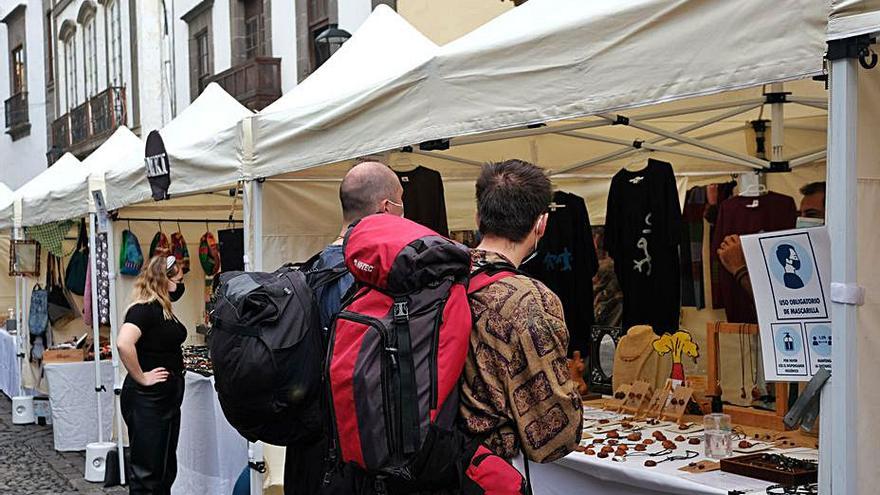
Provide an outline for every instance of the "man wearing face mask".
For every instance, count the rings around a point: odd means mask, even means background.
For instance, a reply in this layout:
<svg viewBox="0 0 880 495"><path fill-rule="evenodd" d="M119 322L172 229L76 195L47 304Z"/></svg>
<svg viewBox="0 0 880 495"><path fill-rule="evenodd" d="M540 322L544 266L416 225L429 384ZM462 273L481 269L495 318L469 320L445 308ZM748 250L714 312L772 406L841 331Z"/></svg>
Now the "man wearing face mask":
<svg viewBox="0 0 880 495"><path fill-rule="evenodd" d="M510 460L522 453L531 461L551 462L571 452L580 440L582 424L582 403L576 387L569 375L566 363L569 336L560 299L542 283L523 274L518 273L495 282L472 294L473 327L462 379L460 415L467 433L477 437L485 437L484 445L501 457ZM473 269L487 268L514 271L537 250L538 242L545 232L552 192L550 181L540 168L519 159L485 165L476 185L477 221L483 242L472 253Z"/></svg>
<svg viewBox="0 0 880 495"><path fill-rule="evenodd" d="M824 225L825 213L825 200L826 182L813 182L802 187L800 191L803 196L800 206L800 214L797 220L796 228L806 228ZM739 235L731 235L724 239L717 252L721 263L726 270L733 275L737 282L748 292L752 292L751 284Z"/></svg>
<svg viewBox="0 0 880 495"><path fill-rule="evenodd" d="M313 271L338 269L344 269L343 241L351 225L369 215L383 213L403 216L403 188L396 174L385 164L369 160L355 166L344 176L339 192L343 221L338 237L317 256L316 260L305 268ZM327 434L311 445L291 447L286 450L284 478L284 491L286 495L295 495L321 493L323 477L326 471ZM320 313L320 323L323 330L329 328L333 319L340 310L343 298L354 282L354 278L346 271L345 275L326 285L320 287L314 292Z"/></svg>

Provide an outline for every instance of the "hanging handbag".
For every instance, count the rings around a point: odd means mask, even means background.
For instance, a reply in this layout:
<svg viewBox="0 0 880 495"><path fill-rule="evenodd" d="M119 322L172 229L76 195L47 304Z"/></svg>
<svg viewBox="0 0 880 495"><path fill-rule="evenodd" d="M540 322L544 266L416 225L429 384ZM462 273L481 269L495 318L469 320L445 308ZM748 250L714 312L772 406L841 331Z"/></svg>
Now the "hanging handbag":
<svg viewBox="0 0 880 495"><path fill-rule="evenodd" d="M80 296L84 295L88 257L88 246L85 221L83 218L80 223L76 249L71 255L65 272L64 283L68 291L72 293Z"/></svg>
<svg viewBox="0 0 880 495"><path fill-rule="evenodd" d="M144 257L138 239L130 228L122 231L122 240L120 256L120 273L129 276L137 276L142 268L144 261Z"/></svg>
<svg viewBox="0 0 880 495"><path fill-rule="evenodd" d="M67 322L75 316L74 306L70 300L61 280L60 274L61 264L60 258L54 256L50 254L48 258L47 279L46 285L47 297L47 312L50 323L54 326Z"/></svg>
<svg viewBox="0 0 880 495"><path fill-rule="evenodd" d="M47 295L47 291L38 284L32 290L28 319L28 326L31 348L30 360L42 360L42 352L46 347L47 342L46 335L48 324Z"/></svg>

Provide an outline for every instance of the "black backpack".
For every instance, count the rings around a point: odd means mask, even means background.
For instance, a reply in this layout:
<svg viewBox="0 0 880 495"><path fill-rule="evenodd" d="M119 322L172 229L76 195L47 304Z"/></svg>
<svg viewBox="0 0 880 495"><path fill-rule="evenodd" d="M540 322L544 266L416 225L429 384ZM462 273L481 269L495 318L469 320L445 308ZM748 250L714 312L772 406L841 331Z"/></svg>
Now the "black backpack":
<svg viewBox="0 0 880 495"><path fill-rule="evenodd" d="M306 267L286 265L271 273L237 271L221 273L214 297L214 305L210 315L213 327L209 343L219 401L224 414L232 426L250 442L260 441L279 446L315 441L322 432L322 361L324 354L318 307L314 294L318 288L336 281L347 273L344 267L309 272Z"/></svg>

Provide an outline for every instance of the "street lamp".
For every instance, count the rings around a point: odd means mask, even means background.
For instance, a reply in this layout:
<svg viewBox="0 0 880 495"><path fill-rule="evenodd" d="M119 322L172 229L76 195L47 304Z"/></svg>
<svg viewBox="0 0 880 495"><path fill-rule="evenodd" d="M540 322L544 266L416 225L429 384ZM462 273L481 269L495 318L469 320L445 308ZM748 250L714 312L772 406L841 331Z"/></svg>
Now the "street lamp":
<svg viewBox="0 0 880 495"><path fill-rule="evenodd" d="M316 69L330 58L347 40L351 38L351 34L345 30L339 29L337 24L330 24L327 29L318 34L315 38L316 58Z"/></svg>

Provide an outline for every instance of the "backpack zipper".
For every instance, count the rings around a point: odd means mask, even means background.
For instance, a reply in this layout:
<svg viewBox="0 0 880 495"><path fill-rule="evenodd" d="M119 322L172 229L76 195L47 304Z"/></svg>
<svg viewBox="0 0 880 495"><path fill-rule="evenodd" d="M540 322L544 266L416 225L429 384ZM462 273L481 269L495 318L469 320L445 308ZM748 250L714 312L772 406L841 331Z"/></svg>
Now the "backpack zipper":
<svg viewBox="0 0 880 495"><path fill-rule="evenodd" d="M385 422L387 446L391 457L398 451L397 423L396 407L392 407L395 403L391 383L392 374L396 375L398 371L398 365L395 344L391 342L389 333L382 322L378 319L347 311L343 311L338 314L337 318L351 321L365 325L369 328L375 328L381 336L384 349L382 356L381 385L385 404L383 410Z"/></svg>
<svg viewBox="0 0 880 495"><path fill-rule="evenodd" d="M439 339L439 333L443 318L443 311L440 311L434 319L433 330L429 361L430 385L430 410L437 410L439 400L438 383L439 378L438 365ZM444 308L448 298L445 298L438 304L436 309Z"/></svg>

